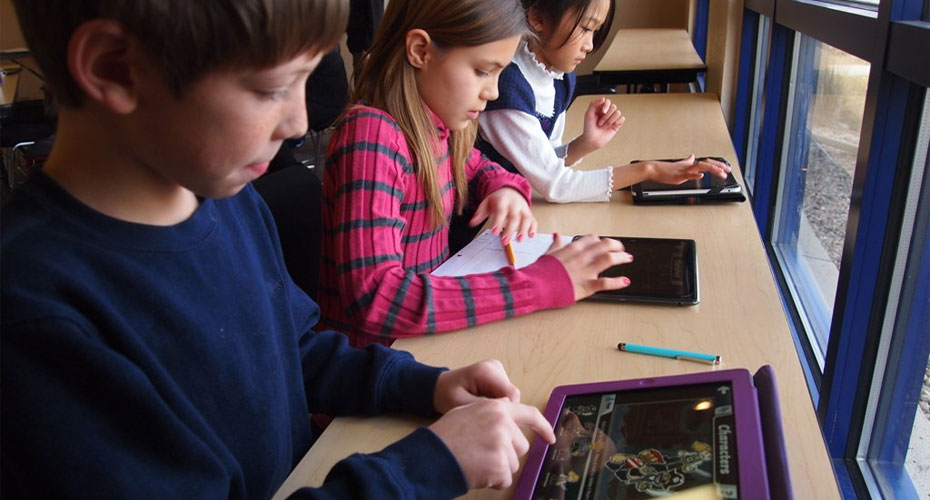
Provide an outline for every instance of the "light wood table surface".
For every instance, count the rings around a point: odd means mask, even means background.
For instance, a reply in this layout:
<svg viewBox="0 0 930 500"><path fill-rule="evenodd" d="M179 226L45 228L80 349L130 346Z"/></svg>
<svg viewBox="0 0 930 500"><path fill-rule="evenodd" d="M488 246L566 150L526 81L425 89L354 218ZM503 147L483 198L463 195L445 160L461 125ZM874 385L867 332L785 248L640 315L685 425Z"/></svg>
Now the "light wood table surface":
<svg viewBox="0 0 930 500"><path fill-rule="evenodd" d="M688 83L696 81L697 73L707 69L694 47L689 33L683 29L620 29L615 34L592 72L599 85L610 85L640 83Z"/></svg>
<svg viewBox="0 0 930 500"><path fill-rule="evenodd" d="M453 333L395 342L394 347L412 352L421 362L457 368L486 358L499 358L522 393L522 401L543 410L553 388L558 385L697 372L709 369L705 364L619 352L615 346L621 341L717 354L723 356L719 369L745 368L754 373L762 365L771 364L777 373L791 476L796 498L821 500L839 498L836 482L777 291L748 203L686 206L634 206L628 192L620 192L608 203L534 204L540 232L571 234L593 233L617 235L690 238L696 240L700 270L701 304L692 307L581 302L569 308L545 311ZM639 158L681 157L690 154L724 156L736 167L736 159L716 96L709 94L648 94L610 96L628 118L623 128L609 145L584 159L587 168ZM302 485L320 485L334 463L354 452L375 452L428 422L413 418L392 416L367 419L339 418L329 426L275 496L280 498ZM581 132L581 117L592 96L579 97L569 110L565 138ZM511 490L480 490L469 492L468 498L511 498Z"/></svg>

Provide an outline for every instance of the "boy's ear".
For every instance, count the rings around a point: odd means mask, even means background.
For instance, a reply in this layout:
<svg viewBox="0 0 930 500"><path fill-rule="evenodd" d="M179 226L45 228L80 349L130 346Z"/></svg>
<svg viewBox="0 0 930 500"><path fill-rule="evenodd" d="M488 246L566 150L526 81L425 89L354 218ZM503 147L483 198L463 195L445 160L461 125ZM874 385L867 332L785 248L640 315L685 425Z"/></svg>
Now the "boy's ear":
<svg viewBox="0 0 930 500"><path fill-rule="evenodd" d="M430 36L425 30L419 29L414 29L407 32L405 43L407 60L414 68L421 69L426 65L429 60L430 54L431 40Z"/></svg>
<svg viewBox="0 0 930 500"><path fill-rule="evenodd" d="M72 35L69 41L67 56L69 69L72 77L88 98L101 104L112 111L121 114L128 114L135 109L137 102L137 83L134 79L134 65L138 49L133 38L123 25L111 20L97 19L82 23Z"/></svg>

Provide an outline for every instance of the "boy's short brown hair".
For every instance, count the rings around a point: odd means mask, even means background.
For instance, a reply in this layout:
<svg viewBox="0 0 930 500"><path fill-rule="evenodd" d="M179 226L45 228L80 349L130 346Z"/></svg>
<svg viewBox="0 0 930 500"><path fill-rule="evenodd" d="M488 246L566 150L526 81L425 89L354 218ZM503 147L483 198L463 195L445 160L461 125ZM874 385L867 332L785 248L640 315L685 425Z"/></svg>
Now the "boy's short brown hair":
<svg viewBox="0 0 930 500"><path fill-rule="evenodd" d="M83 23L93 19L110 19L120 23L139 40L162 70L167 84L179 96L184 87L212 70L230 66L269 67L312 49L324 50L336 44L344 32L348 15L348 0L13 0L25 39L44 74L48 85L62 105L79 106L85 97L68 70L67 49L72 34Z"/></svg>

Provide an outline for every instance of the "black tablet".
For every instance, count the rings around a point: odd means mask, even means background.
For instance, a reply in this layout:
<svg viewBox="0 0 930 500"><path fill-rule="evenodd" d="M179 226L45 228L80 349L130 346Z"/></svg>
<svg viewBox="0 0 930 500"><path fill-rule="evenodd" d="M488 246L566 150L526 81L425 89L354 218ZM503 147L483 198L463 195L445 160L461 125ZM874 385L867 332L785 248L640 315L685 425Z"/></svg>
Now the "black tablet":
<svg viewBox="0 0 930 500"><path fill-rule="evenodd" d="M790 480L786 469L771 466L767 461L781 462L785 456L777 399L766 431L765 419L760 413L760 400L778 394L757 392L760 376L753 377L744 368L693 374L563 386L553 389L544 414L554 428L557 442L550 446L535 438L514 496L515 500L612 500L657 498L688 492L689 498L738 499L791 498ZM769 366L765 375L774 383L774 376Z"/></svg>
<svg viewBox="0 0 930 500"><path fill-rule="evenodd" d="M633 237L603 236L620 240L628 253L632 254L634 258L633 262L608 269L599 275L611 277L626 276L632 283L624 289L598 292L589 299L622 302L626 301L690 305L699 303L698 265L695 241L687 239L673 239Z"/></svg>
<svg viewBox="0 0 930 500"><path fill-rule="evenodd" d="M744 201L745 197L741 186L730 171L725 179L707 173L700 179L693 179L677 185L667 184L654 181L644 181L631 186L631 194L635 203L699 203L705 201ZM716 160L729 165L728 161L721 157L710 157L710 159ZM677 160L660 160L664 161L679 161Z"/></svg>

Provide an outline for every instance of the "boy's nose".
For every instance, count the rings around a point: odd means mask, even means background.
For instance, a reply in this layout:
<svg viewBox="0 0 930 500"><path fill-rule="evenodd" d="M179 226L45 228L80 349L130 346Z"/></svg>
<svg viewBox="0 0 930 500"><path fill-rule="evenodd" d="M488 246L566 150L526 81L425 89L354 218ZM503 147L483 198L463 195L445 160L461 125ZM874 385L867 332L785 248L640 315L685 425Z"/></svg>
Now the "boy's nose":
<svg viewBox="0 0 930 500"><path fill-rule="evenodd" d="M305 136L308 130L308 118L304 93L299 91L299 95L285 103L285 109L276 130L276 139L301 138Z"/></svg>

